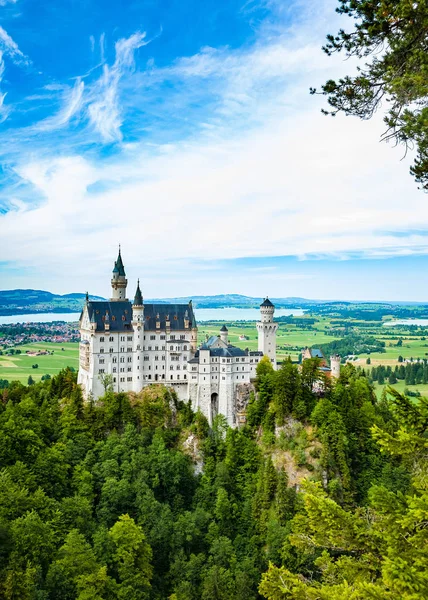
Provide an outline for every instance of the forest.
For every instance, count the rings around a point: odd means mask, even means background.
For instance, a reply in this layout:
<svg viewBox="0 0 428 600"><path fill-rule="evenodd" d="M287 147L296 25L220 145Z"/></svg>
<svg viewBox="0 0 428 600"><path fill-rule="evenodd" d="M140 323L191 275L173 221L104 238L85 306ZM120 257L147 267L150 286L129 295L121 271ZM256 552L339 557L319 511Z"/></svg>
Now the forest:
<svg viewBox="0 0 428 600"><path fill-rule="evenodd" d="M210 428L202 413L193 413L189 405L178 401L171 389L153 385L138 394L114 394L108 390L101 400L84 402L73 371L66 369L52 378L28 387L16 382L3 389L0 418L0 597L6 600L61 600L156 599L183 600L361 598L415 599L428 597L427 471L426 467L428 404L424 398L409 399L393 391L378 400L364 371L346 364L337 383L324 378L315 359L304 362L301 369L288 360L274 373L268 360L261 361L244 428L231 429L219 414Z"/></svg>

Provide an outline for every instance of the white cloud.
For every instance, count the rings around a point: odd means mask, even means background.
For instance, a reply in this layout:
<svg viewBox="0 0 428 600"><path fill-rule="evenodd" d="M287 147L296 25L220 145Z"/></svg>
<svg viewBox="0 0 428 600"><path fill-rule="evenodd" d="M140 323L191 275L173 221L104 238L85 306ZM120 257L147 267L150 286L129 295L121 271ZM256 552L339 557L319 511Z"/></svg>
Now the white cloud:
<svg viewBox="0 0 428 600"><path fill-rule="evenodd" d="M17 2L17 0L0 0L0 6L6 6L8 4L16 4Z"/></svg>
<svg viewBox="0 0 428 600"><path fill-rule="evenodd" d="M0 48L14 63L19 64L26 65L30 63L29 59L19 48L17 44L5 30L0 25Z"/></svg>
<svg viewBox="0 0 428 600"><path fill-rule="evenodd" d="M310 9L300 24L272 35L270 31L251 48L234 50L206 48L193 57L183 57L167 68L158 69L151 63L147 74L137 74L133 80L148 90L165 81L179 82L180 92L191 105L200 92L204 102L212 101L215 107L211 115L204 114L191 138L160 145L139 143L123 144L115 157L96 163L83 156L52 157L46 160L32 155L16 171L44 200L34 207L15 203L8 214L0 215L4 261L16 261L22 268L43 265L48 277L57 282L65 272L63 291L91 288L94 293L107 293L110 264L120 240L130 275L148 277L153 287L145 292L152 296L231 290L248 291L248 274L220 275L222 289L209 288L214 278L205 274L203 262L245 257L294 255L303 258L312 255L345 258L356 253L369 257L428 253L428 237L417 232L428 228L428 203L408 174L408 161L399 162L400 152L377 142L383 128L379 120L364 123L352 118L326 118L319 113L320 100L308 95L308 88L349 67L337 59L328 59L319 51L323 36L334 24L327 25L322 12L314 19ZM103 74L95 84L86 86L83 97L83 81L67 92L62 111L55 117L61 126L86 108L91 124L105 142L121 140L120 78L133 73L135 50L146 43L143 33L117 41L115 63L104 66ZM297 275L274 274L277 295L291 292L280 287ZM177 120L189 118L184 103L170 108ZM405 238L395 233L411 231Z"/></svg>
<svg viewBox="0 0 428 600"><path fill-rule="evenodd" d="M62 94L62 106L58 113L39 122L33 128L38 131L44 131L55 130L67 125L72 118L78 113L82 106L82 102L84 89L84 82L78 77L73 88L67 88Z"/></svg>
<svg viewBox="0 0 428 600"><path fill-rule="evenodd" d="M104 65L102 76L93 87L91 96L88 106L88 114L90 122L94 128L98 131L105 142L112 142L122 139L120 128L122 122L121 117L121 111L119 101L119 83L121 78L125 72L130 70L134 65L134 54L135 50L147 44L145 40L146 34L138 32L128 38L118 40L115 45L116 57L113 66ZM104 36L100 40L101 51L103 56Z"/></svg>

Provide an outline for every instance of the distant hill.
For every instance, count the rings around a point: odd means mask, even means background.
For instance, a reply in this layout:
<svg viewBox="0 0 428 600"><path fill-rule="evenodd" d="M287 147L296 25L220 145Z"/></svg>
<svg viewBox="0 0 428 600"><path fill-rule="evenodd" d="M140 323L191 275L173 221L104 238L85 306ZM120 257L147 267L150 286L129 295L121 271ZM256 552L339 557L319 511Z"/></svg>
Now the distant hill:
<svg viewBox="0 0 428 600"><path fill-rule="evenodd" d="M79 312L83 305L85 298L85 293L75 293L63 295L59 295L53 294L47 291L28 289L18 289L14 290L0 290L0 315L14 315L34 313L47 313L51 312L58 313ZM90 298L94 300L104 300L100 297L91 295Z"/></svg>
<svg viewBox="0 0 428 600"><path fill-rule="evenodd" d="M244 295L234 294L222 294L224 295L204 296L195 296L168 298L156 298L147 302L186 303L192 300L194 306L200 308L222 308L226 307L247 308L258 308L263 301L265 297L249 297ZM289 297L285 298L270 298L276 307L290 307L297 308L314 304L318 304L320 301L307 299L298 297Z"/></svg>
<svg viewBox="0 0 428 600"><path fill-rule="evenodd" d="M80 312L84 303L85 293L71 293L63 295L53 294L47 291L28 289L17 289L0 291L0 315L15 315L35 313L57 313ZM258 308L263 301L264 297L253 297L237 294L224 294L209 296L194 296L146 299L147 303L153 302L166 303L187 303L192 299L194 308ZM356 305L360 307L366 305L373 309L373 305L389 306L412 305L416 306L422 303L410 302L358 302L330 300L319 300L296 297L274 298L270 298L277 308L303 308L318 307L317 312L330 311L334 308ZM90 300L106 300L102 297L90 295Z"/></svg>
<svg viewBox="0 0 428 600"><path fill-rule="evenodd" d="M58 295L47 291L28 289L17 289L0 291L0 315L17 315L21 314L54 312L58 313L79 312L82 308L85 298L85 293L71 293L63 295ZM259 297L252 297L236 294L224 294L222 295L147 299L147 302L172 303L187 303L192 299L194 307L203 308L222 308L226 307L245 308L257 308L265 298ZM290 307L297 308L315 304L319 301L291 297L289 298L270 298L277 307ZM104 300L104 298L90 295L91 300Z"/></svg>

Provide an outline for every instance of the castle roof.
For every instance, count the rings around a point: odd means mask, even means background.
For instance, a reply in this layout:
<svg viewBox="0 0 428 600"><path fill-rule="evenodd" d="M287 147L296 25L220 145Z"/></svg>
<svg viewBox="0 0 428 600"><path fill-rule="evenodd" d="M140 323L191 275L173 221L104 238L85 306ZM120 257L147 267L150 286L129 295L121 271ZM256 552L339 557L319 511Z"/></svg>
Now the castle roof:
<svg viewBox="0 0 428 600"><path fill-rule="evenodd" d="M312 348L310 349L311 357L314 358L321 358L321 359L325 358L323 353L321 349L317 348Z"/></svg>
<svg viewBox="0 0 428 600"><path fill-rule="evenodd" d="M142 295L139 284L139 280L138 280L136 293L135 294L133 305L136 306L142 306L143 304L143 300Z"/></svg>
<svg viewBox="0 0 428 600"><path fill-rule="evenodd" d="M260 306L269 307L274 307L273 303L266 297L266 298Z"/></svg>
<svg viewBox="0 0 428 600"><path fill-rule="evenodd" d="M127 300L122 301L89 301L87 305L90 322L96 322L96 329L102 331L107 320L110 326L110 331L132 331L132 304ZM171 331L180 330L185 330L184 322L186 310L192 327L196 327L196 321L191 304L148 304L144 305L144 331L156 331L156 322L160 321L160 329L165 330L167 317L169 318L170 326Z"/></svg>
<svg viewBox="0 0 428 600"><path fill-rule="evenodd" d="M112 272L118 272L120 277L121 276L125 277L126 275L121 255L121 251L119 246L119 250L118 257L115 263L115 267Z"/></svg>
<svg viewBox="0 0 428 600"><path fill-rule="evenodd" d="M222 332L228 332L228 327L227 329L226 325L223 325L221 329L219 330Z"/></svg>
<svg viewBox="0 0 428 600"><path fill-rule="evenodd" d="M199 350L209 350L210 356L221 357L229 357L246 356L247 352L240 348L233 346L222 347L218 347L212 348L206 343L201 345L200 349L195 352L195 358L199 358Z"/></svg>

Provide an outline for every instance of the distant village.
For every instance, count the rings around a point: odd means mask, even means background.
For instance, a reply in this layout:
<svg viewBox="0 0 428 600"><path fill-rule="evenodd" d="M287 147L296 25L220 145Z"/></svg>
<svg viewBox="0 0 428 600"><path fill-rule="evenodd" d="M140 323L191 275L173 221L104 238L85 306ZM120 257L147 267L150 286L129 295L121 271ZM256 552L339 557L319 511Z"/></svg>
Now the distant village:
<svg viewBox="0 0 428 600"><path fill-rule="evenodd" d="M53 322L49 323L24 323L6 324L0 325L0 348L6 353L18 346L31 343L50 342L58 343L71 342L78 342L80 338L78 329L74 324L61 322Z"/></svg>

